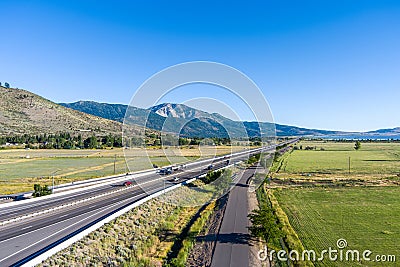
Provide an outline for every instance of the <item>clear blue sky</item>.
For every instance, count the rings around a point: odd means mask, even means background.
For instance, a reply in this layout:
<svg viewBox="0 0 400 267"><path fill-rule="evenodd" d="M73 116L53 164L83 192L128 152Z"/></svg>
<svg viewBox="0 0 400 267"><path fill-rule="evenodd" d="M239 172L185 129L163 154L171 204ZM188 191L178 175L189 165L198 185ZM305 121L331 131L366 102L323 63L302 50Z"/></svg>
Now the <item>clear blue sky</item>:
<svg viewBox="0 0 400 267"><path fill-rule="evenodd" d="M149 76L170 65L193 60L208 60L228 64L242 71L255 81L264 93L271 107L276 122L314 128L344 130L368 130L400 126L399 106L400 92L400 1L371 0L265 1L256 2L244 1L228 1L221 3L217 1L106 1L64 0L32 1L0 0L1 18L0 28L0 82L8 81L12 86L26 89L56 102L70 102L80 100L91 100L114 103L128 103L133 93Z"/></svg>

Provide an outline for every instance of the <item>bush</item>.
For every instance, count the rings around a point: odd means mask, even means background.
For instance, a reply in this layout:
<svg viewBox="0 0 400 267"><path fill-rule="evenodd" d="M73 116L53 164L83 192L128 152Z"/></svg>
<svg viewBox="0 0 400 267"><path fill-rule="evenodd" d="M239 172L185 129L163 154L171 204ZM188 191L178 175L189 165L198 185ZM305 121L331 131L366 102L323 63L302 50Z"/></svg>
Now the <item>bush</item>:
<svg viewBox="0 0 400 267"><path fill-rule="evenodd" d="M34 184L34 193L31 195L34 197L38 197L48 195L50 195L52 192L47 185L41 186L38 184Z"/></svg>

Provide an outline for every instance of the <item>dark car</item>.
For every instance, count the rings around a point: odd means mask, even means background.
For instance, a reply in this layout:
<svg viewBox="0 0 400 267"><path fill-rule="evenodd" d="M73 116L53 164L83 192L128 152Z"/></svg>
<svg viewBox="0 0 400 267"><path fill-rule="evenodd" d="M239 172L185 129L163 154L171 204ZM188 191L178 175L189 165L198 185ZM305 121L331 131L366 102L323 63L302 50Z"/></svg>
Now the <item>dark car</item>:
<svg viewBox="0 0 400 267"><path fill-rule="evenodd" d="M160 170L159 171L160 174L163 175L167 175L172 174L173 170L172 171L172 167L167 167L169 168L164 168Z"/></svg>

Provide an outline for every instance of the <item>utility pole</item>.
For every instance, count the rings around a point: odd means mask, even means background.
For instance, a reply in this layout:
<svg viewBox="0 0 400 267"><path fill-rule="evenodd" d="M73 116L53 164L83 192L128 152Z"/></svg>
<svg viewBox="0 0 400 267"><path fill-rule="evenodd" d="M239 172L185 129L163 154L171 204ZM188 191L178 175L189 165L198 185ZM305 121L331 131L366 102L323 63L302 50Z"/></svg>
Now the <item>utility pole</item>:
<svg viewBox="0 0 400 267"><path fill-rule="evenodd" d="M349 171L349 176L351 172L351 158L349 155L348 163Z"/></svg>
<svg viewBox="0 0 400 267"><path fill-rule="evenodd" d="M55 185L54 180L54 176L57 172L61 170L62 169L59 169L51 173L52 179L52 195L54 193L54 189Z"/></svg>
<svg viewBox="0 0 400 267"><path fill-rule="evenodd" d="M115 153L114 160L114 176L116 173L116 159L117 155Z"/></svg>

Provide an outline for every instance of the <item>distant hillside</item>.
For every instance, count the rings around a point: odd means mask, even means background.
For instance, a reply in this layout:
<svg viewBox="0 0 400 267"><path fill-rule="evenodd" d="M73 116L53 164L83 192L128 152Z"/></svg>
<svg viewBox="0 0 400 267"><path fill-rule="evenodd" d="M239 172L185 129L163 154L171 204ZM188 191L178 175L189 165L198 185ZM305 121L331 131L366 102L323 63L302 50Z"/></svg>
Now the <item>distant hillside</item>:
<svg viewBox="0 0 400 267"><path fill-rule="evenodd" d="M0 87L0 134L4 135L27 134L48 134L62 132L68 132L72 134L92 135L93 134L99 135L112 134L117 134L121 133L121 123L101 117L97 117L83 112L61 106L44 98L25 90L19 89Z"/></svg>
<svg viewBox="0 0 400 267"><path fill-rule="evenodd" d="M73 103L60 103L62 106L83 112L89 114L115 121L122 122L124 118L127 107L127 105L120 104L116 104L100 103L92 101L80 101Z"/></svg>
<svg viewBox="0 0 400 267"><path fill-rule="evenodd" d="M260 131L265 134L276 128L276 132L278 136L295 136L318 135L332 135L342 133L337 131L328 131L302 128L291 126L277 124L250 122L240 122L231 120L216 113L211 114L203 111L192 108L182 104L177 104L165 103L145 109L129 107L127 117L130 123L141 125L147 120L147 127L158 130L162 129L168 132L179 133L183 136L194 137L226 137L228 132L234 137L242 137L247 135L251 137L260 136ZM116 104L99 103L91 101L80 101L73 103L61 103L61 105L94 115L122 122L128 105Z"/></svg>
<svg viewBox="0 0 400 267"><path fill-rule="evenodd" d="M379 129L381 130L371 131L367 132L367 134L380 135L390 135L388 136L395 135L400 135L400 127L395 127L397 128L385 129Z"/></svg>

